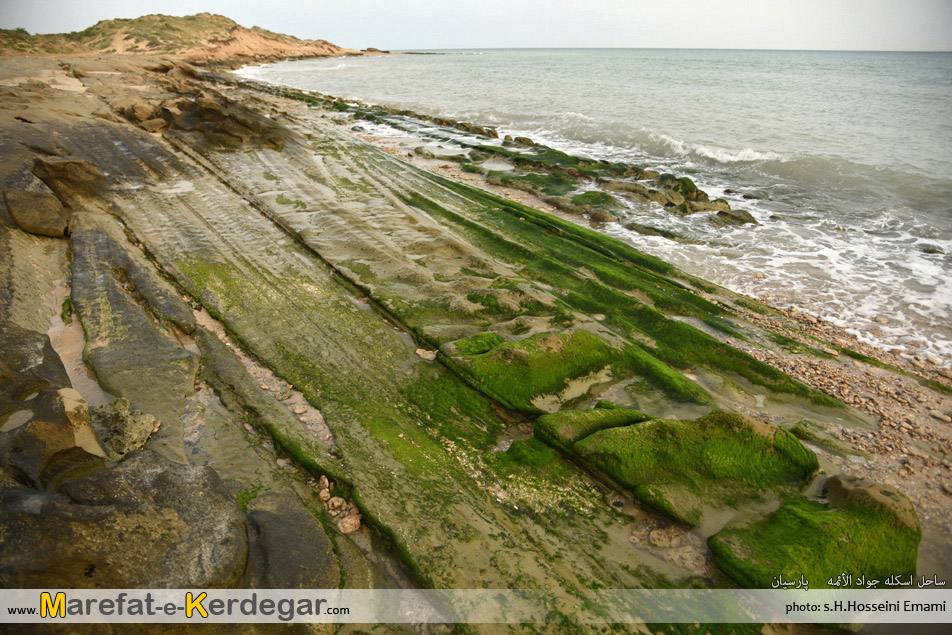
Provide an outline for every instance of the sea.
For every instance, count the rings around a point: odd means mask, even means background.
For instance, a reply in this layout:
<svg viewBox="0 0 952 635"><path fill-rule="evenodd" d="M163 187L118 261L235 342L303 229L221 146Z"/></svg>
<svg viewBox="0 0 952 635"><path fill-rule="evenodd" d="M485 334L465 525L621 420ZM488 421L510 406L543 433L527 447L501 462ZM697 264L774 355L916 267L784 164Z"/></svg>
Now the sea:
<svg viewBox="0 0 952 635"><path fill-rule="evenodd" d="M660 171L690 176L701 189L751 213L760 224L718 228L701 215L680 216L658 208L627 210L638 223L673 232L689 240L679 242L626 230L620 222L603 225L599 229L703 278L778 306L794 307L841 326L869 344L952 367L952 53L633 49L428 50L427 54L292 61L239 69L240 76L495 127L501 135L523 136L579 156L630 162Z"/></svg>

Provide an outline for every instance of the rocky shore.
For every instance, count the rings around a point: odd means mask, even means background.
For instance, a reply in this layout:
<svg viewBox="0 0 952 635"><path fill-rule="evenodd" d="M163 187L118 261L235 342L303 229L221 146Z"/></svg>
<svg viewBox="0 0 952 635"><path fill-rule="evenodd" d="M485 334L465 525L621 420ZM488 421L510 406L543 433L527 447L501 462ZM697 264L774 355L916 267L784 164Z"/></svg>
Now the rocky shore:
<svg viewBox="0 0 952 635"><path fill-rule="evenodd" d="M773 575L809 575L815 589L836 573L952 575L952 380L936 364L877 352L824 322L730 293L593 230L612 217L614 196L663 205L673 213L710 215L714 222L749 222L681 177L638 166L588 161L464 122L425 119L427 127L446 130L448 152L416 135L382 141L360 129L375 118L421 119L319 95L262 86L166 56L8 57L0 74L0 282L0 579L6 587L348 587L547 588L572 598L592 587L768 586ZM803 542L823 555L808 562L782 555ZM565 632L580 630L580 618L550 607Z"/></svg>

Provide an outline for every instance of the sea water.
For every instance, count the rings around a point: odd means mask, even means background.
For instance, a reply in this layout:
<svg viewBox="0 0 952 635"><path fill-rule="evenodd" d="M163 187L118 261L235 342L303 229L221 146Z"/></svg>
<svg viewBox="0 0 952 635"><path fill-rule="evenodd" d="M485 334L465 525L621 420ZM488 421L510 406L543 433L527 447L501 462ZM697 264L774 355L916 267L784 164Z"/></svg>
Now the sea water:
<svg viewBox="0 0 952 635"><path fill-rule="evenodd" d="M704 215L679 216L658 208L630 212L635 221L692 239L687 243L632 232L613 222L600 229L706 279L782 306L795 306L838 324L875 346L941 359L942 366L952 366L952 53L929 53L602 49L441 51L437 54L295 61L241 69L240 74L260 80L497 127L501 134L522 135L577 155L633 162L653 169L690 175L701 189L751 213L760 224L716 229Z"/></svg>

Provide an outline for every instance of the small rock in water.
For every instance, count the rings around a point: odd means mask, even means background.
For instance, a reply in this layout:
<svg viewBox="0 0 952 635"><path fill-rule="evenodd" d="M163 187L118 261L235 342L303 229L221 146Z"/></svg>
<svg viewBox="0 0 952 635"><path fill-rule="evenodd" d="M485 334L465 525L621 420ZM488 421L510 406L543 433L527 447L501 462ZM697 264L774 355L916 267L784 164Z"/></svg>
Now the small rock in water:
<svg viewBox="0 0 952 635"><path fill-rule="evenodd" d="M422 359L426 361L432 362L436 360L437 355L437 351L431 351L424 349L420 348L416 350L416 354Z"/></svg>
<svg viewBox="0 0 952 635"><path fill-rule="evenodd" d="M331 485L326 475L322 475L319 480L319 485L320 489L324 489L329 490L331 489Z"/></svg>
<svg viewBox="0 0 952 635"><path fill-rule="evenodd" d="M320 500L327 502L331 497L330 492L329 490L325 488L326 489L321 489L319 492L319 496Z"/></svg>
<svg viewBox="0 0 952 635"><path fill-rule="evenodd" d="M936 410L929 411L929 413L932 417L940 421L948 423L952 422L952 417Z"/></svg>

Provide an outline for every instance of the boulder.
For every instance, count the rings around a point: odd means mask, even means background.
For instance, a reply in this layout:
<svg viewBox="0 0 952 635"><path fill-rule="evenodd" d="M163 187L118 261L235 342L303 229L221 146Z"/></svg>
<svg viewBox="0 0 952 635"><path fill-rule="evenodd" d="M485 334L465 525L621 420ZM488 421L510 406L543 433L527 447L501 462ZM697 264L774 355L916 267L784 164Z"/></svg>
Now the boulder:
<svg viewBox="0 0 952 635"><path fill-rule="evenodd" d="M32 173L45 183L66 206L75 207L80 206L84 198L98 195L108 184L107 178L98 167L87 161L67 158L47 157L37 157L34 162Z"/></svg>
<svg viewBox="0 0 952 635"><path fill-rule="evenodd" d="M52 386L69 386L69 380L65 368L51 345L49 338L44 334L29 330L9 322L0 322L0 351L4 351L0 358L0 405L10 402L29 401L43 389Z"/></svg>
<svg viewBox="0 0 952 635"><path fill-rule="evenodd" d="M693 201L689 203L690 208L695 212L727 212L731 210L729 203L723 199L717 199L707 202Z"/></svg>
<svg viewBox="0 0 952 635"><path fill-rule="evenodd" d="M167 76L176 80L190 80L198 77L198 70L192 65L185 62L179 62L167 72Z"/></svg>
<svg viewBox="0 0 952 635"><path fill-rule="evenodd" d="M590 219L597 222L606 223L614 221L618 219L611 213L605 210L597 208L593 208L588 213Z"/></svg>
<svg viewBox="0 0 952 635"><path fill-rule="evenodd" d="M718 226L753 224L759 224L755 218L748 212L744 210L729 210L725 211L720 211L712 218L712 222Z"/></svg>
<svg viewBox="0 0 952 635"><path fill-rule="evenodd" d="M360 530L361 526L361 517L357 514L350 514L338 520L337 526L339 531L344 534L353 534Z"/></svg>
<svg viewBox="0 0 952 635"><path fill-rule="evenodd" d="M52 237L62 237L67 230L68 214L55 196L47 193L8 189L3 191L3 199L10 214L15 223L24 231L35 234Z"/></svg>

